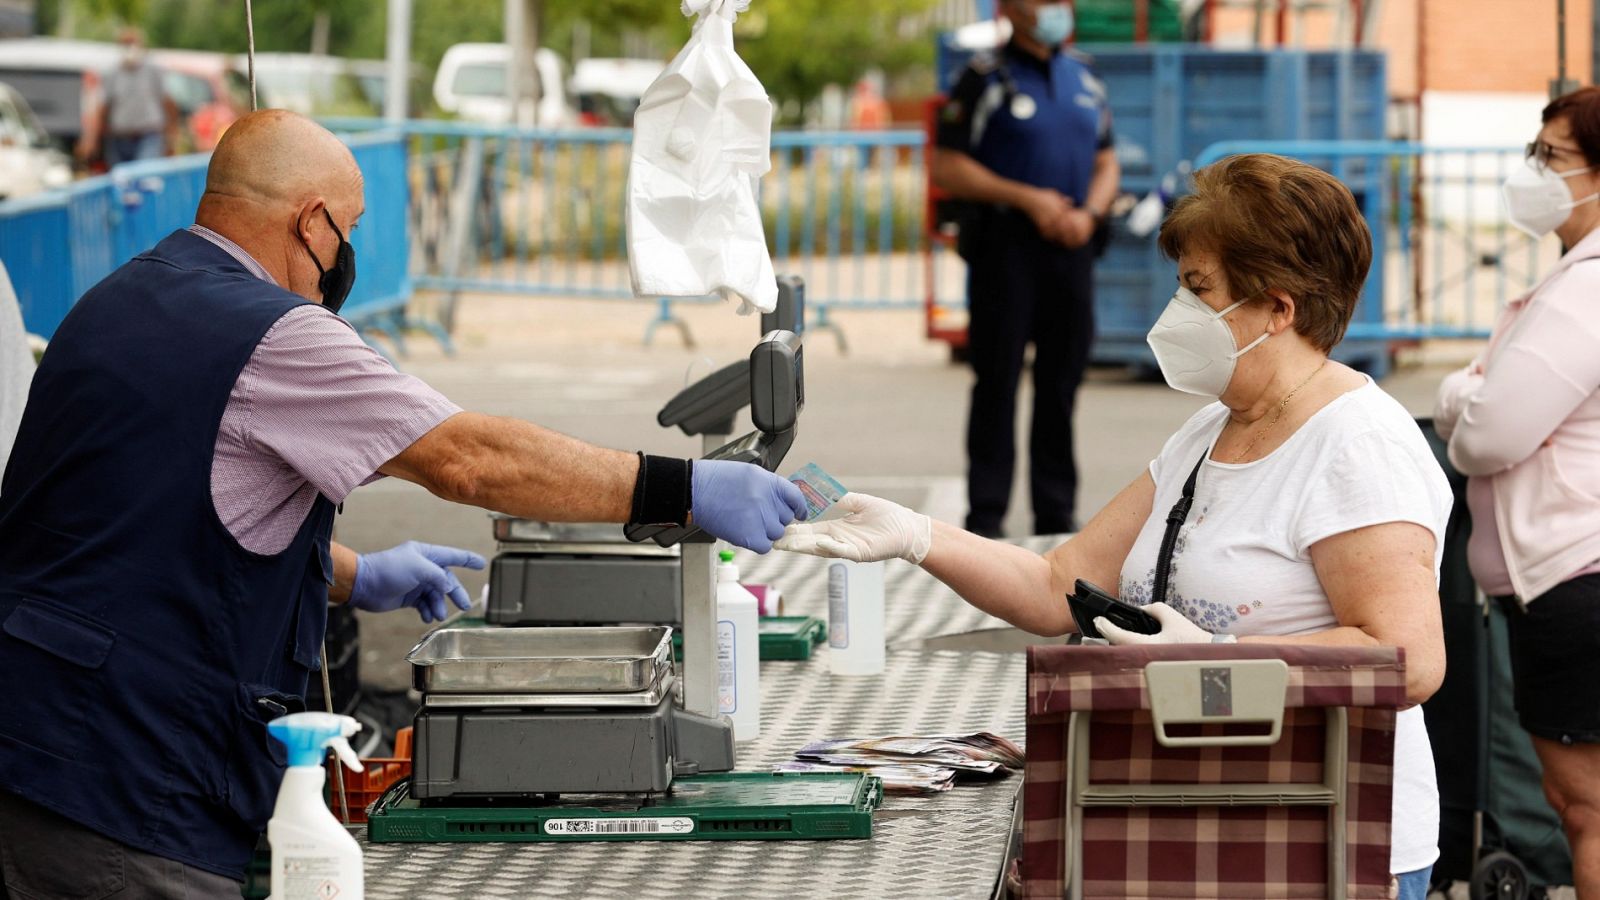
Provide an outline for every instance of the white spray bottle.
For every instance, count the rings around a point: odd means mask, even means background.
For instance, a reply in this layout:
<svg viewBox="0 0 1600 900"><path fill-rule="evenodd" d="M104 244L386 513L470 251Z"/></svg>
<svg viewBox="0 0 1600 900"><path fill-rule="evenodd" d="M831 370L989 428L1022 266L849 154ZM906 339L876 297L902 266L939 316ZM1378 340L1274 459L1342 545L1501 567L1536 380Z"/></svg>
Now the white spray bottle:
<svg viewBox="0 0 1600 900"><path fill-rule="evenodd" d="M268 839L271 846L270 900L315 900L335 896L343 900L363 900L364 880L362 853L357 842L339 822L323 799L326 774L323 764L327 748L331 747L344 764L354 771L362 771L360 761L346 739L362 727L351 717L319 712L299 712L268 722L269 733L288 748L288 765L268 827Z"/></svg>
<svg viewBox="0 0 1600 900"><path fill-rule="evenodd" d="M717 659L719 712L732 720L735 741L756 739L760 729L759 631L758 604L756 598L738 583L739 572L732 562L734 552L725 550L720 553L721 562L717 567Z"/></svg>

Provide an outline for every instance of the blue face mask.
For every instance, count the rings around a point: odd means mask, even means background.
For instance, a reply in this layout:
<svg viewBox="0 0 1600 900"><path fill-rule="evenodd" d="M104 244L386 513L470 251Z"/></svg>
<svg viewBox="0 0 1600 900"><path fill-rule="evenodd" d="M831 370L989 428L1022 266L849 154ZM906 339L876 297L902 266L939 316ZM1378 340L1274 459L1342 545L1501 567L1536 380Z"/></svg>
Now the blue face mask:
<svg viewBox="0 0 1600 900"><path fill-rule="evenodd" d="M1057 2L1039 6L1036 13L1036 22L1032 30L1032 36L1045 45L1052 48L1061 45L1070 37L1073 31L1074 23L1072 8L1066 2Z"/></svg>

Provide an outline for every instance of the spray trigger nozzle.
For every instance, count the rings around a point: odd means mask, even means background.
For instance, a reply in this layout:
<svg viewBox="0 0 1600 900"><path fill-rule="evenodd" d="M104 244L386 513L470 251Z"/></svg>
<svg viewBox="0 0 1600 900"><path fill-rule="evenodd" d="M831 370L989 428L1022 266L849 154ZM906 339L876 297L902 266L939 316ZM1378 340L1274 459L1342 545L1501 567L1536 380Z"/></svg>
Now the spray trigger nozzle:
<svg viewBox="0 0 1600 900"><path fill-rule="evenodd" d="M346 738L340 737L329 741L328 746L332 748L340 761L353 772L363 772L363 767L358 756L353 749Z"/></svg>
<svg viewBox="0 0 1600 900"><path fill-rule="evenodd" d="M354 718L322 712L298 712L275 719L268 723L269 733L286 747L289 766L321 766L327 749L332 748L341 761L353 771L361 771L362 767L358 757L346 739L361 730L361 724Z"/></svg>

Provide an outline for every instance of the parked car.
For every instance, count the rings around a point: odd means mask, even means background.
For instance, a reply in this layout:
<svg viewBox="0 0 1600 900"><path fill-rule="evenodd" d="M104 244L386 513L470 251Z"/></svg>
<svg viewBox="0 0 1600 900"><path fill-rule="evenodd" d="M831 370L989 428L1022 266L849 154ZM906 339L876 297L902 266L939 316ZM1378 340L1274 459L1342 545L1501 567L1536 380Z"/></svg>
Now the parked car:
<svg viewBox="0 0 1600 900"><path fill-rule="evenodd" d="M98 141L100 86L103 74L121 63L123 52L118 44L37 37L0 41L0 80L8 83L27 99L48 134L62 151L86 154ZM249 109L248 89L242 74L230 70L228 57L213 53L152 49L149 58L163 73L163 87L179 109L187 144L178 149L211 150L229 124Z"/></svg>
<svg viewBox="0 0 1600 900"><path fill-rule="evenodd" d="M289 53L256 53L256 77L259 105L288 109L309 116L375 116L382 112L369 101L351 67L351 61L339 57ZM241 73L247 72L248 59L240 54L234 58L234 68Z"/></svg>
<svg viewBox="0 0 1600 900"><path fill-rule="evenodd" d="M386 61L373 59L352 59L348 61L350 71L354 75L367 102L380 114L384 112L388 85L388 69ZM408 114L412 117L426 117L432 102L422 68L413 63L408 78Z"/></svg>
<svg viewBox="0 0 1600 900"><path fill-rule="evenodd" d="M97 101L101 73L120 63L122 52L116 44L49 38L27 38L0 41L0 78L26 99L42 125L59 149L71 153L83 140L95 138Z"/></svg>
<svg viewBox="0 0 1600 900"><path fill-rule="evenodd" d="M510 105L507 99L507 74L511 53L507 44L464 43L454 45L447 50L438 67L433 88L434 98L440 109L466 120L491 124L506 124L512 121ZM569 127L577 122L565 94L564 63L559 55L545 47L535 51L534 60L538 83L538 94L531 114L539 127Z"/></svg>
<svg viewBox="0 0 1600 900"><path fill-rule="evenodd" d="M660 75L666 66L663 62L648 59L610 58L590 58L579 61L574 68L570 89L575 98L580 122L587 125L631 127L634 113L644 92Z"/></svg>
<svg viewBox="0 0 1600 900"><path fill-rule="evenodd" d="M166 88L182 115L193 151L209 152L232 123L251 109L248 82L244 74L234 67L228 55L201 51L173 50L151 50L152 61L163 70Z"/></svg>
<svg viewBox="0 0 1600 900"><path fill-rule="evenodd" d="M70 157L56 146L23 96L7 84L0 82L0 200L15 198L66 185L72 178Z"/></svg>

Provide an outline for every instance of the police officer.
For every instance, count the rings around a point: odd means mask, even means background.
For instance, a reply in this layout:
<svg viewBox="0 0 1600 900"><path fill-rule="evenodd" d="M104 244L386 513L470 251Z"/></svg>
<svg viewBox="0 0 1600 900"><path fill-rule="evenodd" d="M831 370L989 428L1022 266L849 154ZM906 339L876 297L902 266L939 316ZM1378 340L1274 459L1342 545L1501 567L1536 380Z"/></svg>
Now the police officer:
<svg viewBox="0 0 1600 900"><path fill-rule="evenodd" d="M967 436L969 497L968 530L999 537L1011 490L1015 452L1015 398L1027 343L1033 342L1035 393L1030 442L1031 488L1036 534L1075 531L1076 472L1071 425L1075 395L1087 363L1093 333L1092 242L1116 193L1120 174L1112 146L1111 118L1104 88L1083 56L1060 48L1072 31L1072 8L1065 2L1002 0L999 11L1011 22L1013 35L1006 47L976 57L962 75L941 115L931 170L935 184L963 202L961 252L968 262L969 352L975 374Z"/></svg>

